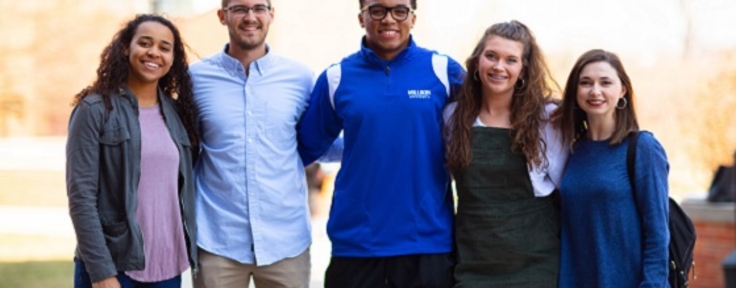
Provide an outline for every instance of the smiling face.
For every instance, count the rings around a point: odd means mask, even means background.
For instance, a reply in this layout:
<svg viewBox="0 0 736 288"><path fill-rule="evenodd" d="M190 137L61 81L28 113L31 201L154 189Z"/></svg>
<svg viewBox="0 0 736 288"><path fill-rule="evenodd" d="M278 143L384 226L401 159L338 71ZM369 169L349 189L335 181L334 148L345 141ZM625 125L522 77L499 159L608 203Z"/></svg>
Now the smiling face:
<svg viewBox="0 0 736 288"><path fill-rule="evenodd" d="M159 80L168 73L172 65L174 57L174 37L172 32L169 28L162 24L154 21L147 21L139 25L126 52L129 61L130 69L130 73L128 79L128 86L132 88L147 85L157 85Z"/></svg>
<svg viewBox="0 0 736 288"><path fill-rule="evenodd" d="M591 62L582 68L578 79L577 90L577 101L578 105L587 115L589 119L598 118L602 120L609 121L615 120L615 113L617 104L620 98L624 97L626 91L616 70L606 61Z"/></svg>
<svg viewBox="0 0 736 288"><path fill-rule="evenodd" d="M524 48L521 42L511 40L495 35L491 35L486 39L483 50L478 59L478 76L481 83L483 95L489 95L494 96L501 95L509 97L513 95L515 85L523 69L523 54Z"/></svg>
<svg viewBox="0 0 736 288"><path fill-rule="evenodd" d="M411 11L405 20L399 21L394 18L395 11L388 12L386 16L381 20L375 20L370 16L371 12L367 9L363 9L358 17L361 25L366 31L366 46L374 51L381 59L390 60L394 58L409 45L410 34L416 20L416 15ZM411 4L410 0L365 0L363 8L377 5L389 8L400 6L411 8Z"/></svg>
<svg viewBox="0 0 736 288"><path fill-rule="evenodd" d="M228 27L230 40L230 46L247 51L259 49L265 49L265 39L268 33L269 27L274 18L274 9L270 9L264 12L258 12L259 9L247 11L239 8L270 7L269 2L265 0L230 0L224 8L218 11L218 16L222 24Z"/></svg>

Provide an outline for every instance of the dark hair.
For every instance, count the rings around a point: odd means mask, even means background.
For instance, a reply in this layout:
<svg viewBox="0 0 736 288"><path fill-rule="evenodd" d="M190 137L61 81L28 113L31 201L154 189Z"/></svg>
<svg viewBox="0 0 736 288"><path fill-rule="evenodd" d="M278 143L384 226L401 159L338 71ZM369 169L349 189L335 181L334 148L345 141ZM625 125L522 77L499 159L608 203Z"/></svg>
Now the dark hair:
<svg viewBox="0 0 736 288"><path fill-rule="evenodd" d="M417 5L416 0L411 0L410 3L411 8L415 10L417 9ZM360 9L362 9L364 5L365 0L359 0ZM223 2L225 1L227 0L223 0Z"/></svg>
<svg viewBox="0 0 736 288"><path fill-rule="evenodd" d="M221 6L224 8L231 0L222 0L221 2ZM266 0L268 5L271 6L271 2L270 0Z"/></svg>
<svg viewBox="0 0 736 288"><path fill-rule="evenodd" d="M101 53L99 66L97 70L97 78L93 84L81 90L75 97L73 105L79 105L84 98L93 94L100 94L108 110L112 109L110 99L111 95L115 95L120 88L127 85L130 69L128 57L125 56L125 52L129 47L139 25L145 22L157 22L169 28L174 36L173 50L174 54L173 62L169 72L158 81L158 86L170 97L175 97L178 112L190 138L192 145L197 145L199 140L195 120L197 116L197 111L193 101L192 82L189 74L185 46L178 30L170 21L158 15L148 14L139 14L132 20L126 23L124 27L115 34L111 42Z"/></svg>
<svg viewBox="0 0 736 288"><path fill-rule="evenodd" d="M544 117L545 105L553 100L550 97L554 91L551 85L557 85L550 73L541 50L537 44L534 36L527 26L517 21L511 21L495 24L488 28L476 45L471 55L465 62L468 73L465 77L457 97L457 105L451 117L445 133L448 137L447 152L446 158L448 167L452 169L462 169L468 166L471 160L471 136L472 126L479 114L482 101L482 83L474 77L479 65L479 58L484 50L486 41L492 36L497 36L510 40L520 42L523 46L522 63L523 67L513 93L511 104L511 125L515 132L511 147L515 151L521 151L529 164L546 165L546 159L543 155L546 150L546 144L541 137L540 129L545 121Z"/></svg>
<svg viewBox="0 0 736 288"><path fill-rule="evenodd" d="M579 108L577 101L577 94L580 75L583 69L589 64L599 62L604 62L608 63L615 69L622 85L627 90L623 97L627 100L627 105L622 109L616 109L615 114L615 129L610 141L611 145L622 142L630 132L638 131L639 127L634 106L634 90L630 79L619 57L614 53L599 49L595 49L587 52L580 56L574 65L570 73L564 90L562 104L553 114L553 118L556 126L561 130L562 136L562 140L572 149L576 140L578 140L587 129L587 114Z"/></svg>

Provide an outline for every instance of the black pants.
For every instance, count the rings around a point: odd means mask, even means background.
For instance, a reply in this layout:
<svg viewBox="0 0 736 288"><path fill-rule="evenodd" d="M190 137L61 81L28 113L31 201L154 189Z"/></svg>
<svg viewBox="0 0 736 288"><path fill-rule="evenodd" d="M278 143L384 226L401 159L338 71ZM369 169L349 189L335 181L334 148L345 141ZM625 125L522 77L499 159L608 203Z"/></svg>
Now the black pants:
<svg viewBox="0 0 736 288"><path fill-rule="evenodd" d="M447 288L453 286L453 278L454 260L452 254L429 254L374 258L362 258L332 257L325 276L325 288L375 288L380 287L403 288Z"/></svg>

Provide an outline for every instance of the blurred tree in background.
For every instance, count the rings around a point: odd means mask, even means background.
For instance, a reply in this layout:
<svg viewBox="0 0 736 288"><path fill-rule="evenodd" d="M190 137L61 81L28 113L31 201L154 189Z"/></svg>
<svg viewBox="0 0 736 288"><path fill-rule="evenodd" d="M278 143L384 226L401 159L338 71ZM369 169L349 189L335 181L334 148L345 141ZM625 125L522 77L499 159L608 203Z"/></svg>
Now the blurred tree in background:
<svg viewBox="0 0 736 288"><path fill-rule="evenodd" d="M715 170L719 165L732 164L734 152L736 148L736 67L730 66L721 71L696 95L689 98L692 112L682 116L687 117L683 123L688 123L686 135L693 137L695 141L690 141L691 147L690 151L694 159L699 159L704 169ZM725 63L736 63L736 53L730 53L723 56L721 61Z"/></svg>
<svg viewBox="0 0 736 288"><path fill-rule="evenodd" d="M100 1L88 0L56 0L54 1L0 1L0 10L4 12L0 20L0 32L4 39L0 43L0 136L15 135L27 136L46 135L63 135L66 131L67 118L71 109L70 104L74 94L93 81L99 54L110 39L123 17L109 10L100 9Z"/></svg>

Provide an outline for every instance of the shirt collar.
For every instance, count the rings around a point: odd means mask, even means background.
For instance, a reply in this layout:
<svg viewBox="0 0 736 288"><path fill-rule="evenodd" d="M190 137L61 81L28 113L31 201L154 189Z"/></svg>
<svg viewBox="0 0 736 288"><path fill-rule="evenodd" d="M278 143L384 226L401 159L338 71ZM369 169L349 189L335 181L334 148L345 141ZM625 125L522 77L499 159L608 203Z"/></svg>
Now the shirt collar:
<svg viewBox="0 0 736 288"><path fill-rule="evenodd" d="M409 38L409 43L407 47L403 50L393 59L389 61L384 60L379 57L373 50L367 47L365 43L366 39L366 36L363 36L361 43L361 53L372 62L382 65L382 66L388 63L400 63L405 61L405 60L410 58L411 52L416 46L415 42L413 41L413 37L411 34Z"/></svg>
<svg viewBox="0 0 736 288"><path fill-rule="evenodd" d="M250 64L250 73L258 73L259 76L262 76L268 72L274 60L273 54L270 50L270 46L266 43L266 54L262 57L258 59ZM220 51L219 55L220 61L225 69L231 72L244 72L242 64L239 60L227 54L229 43L224 45L224 48Z"/></svg>

